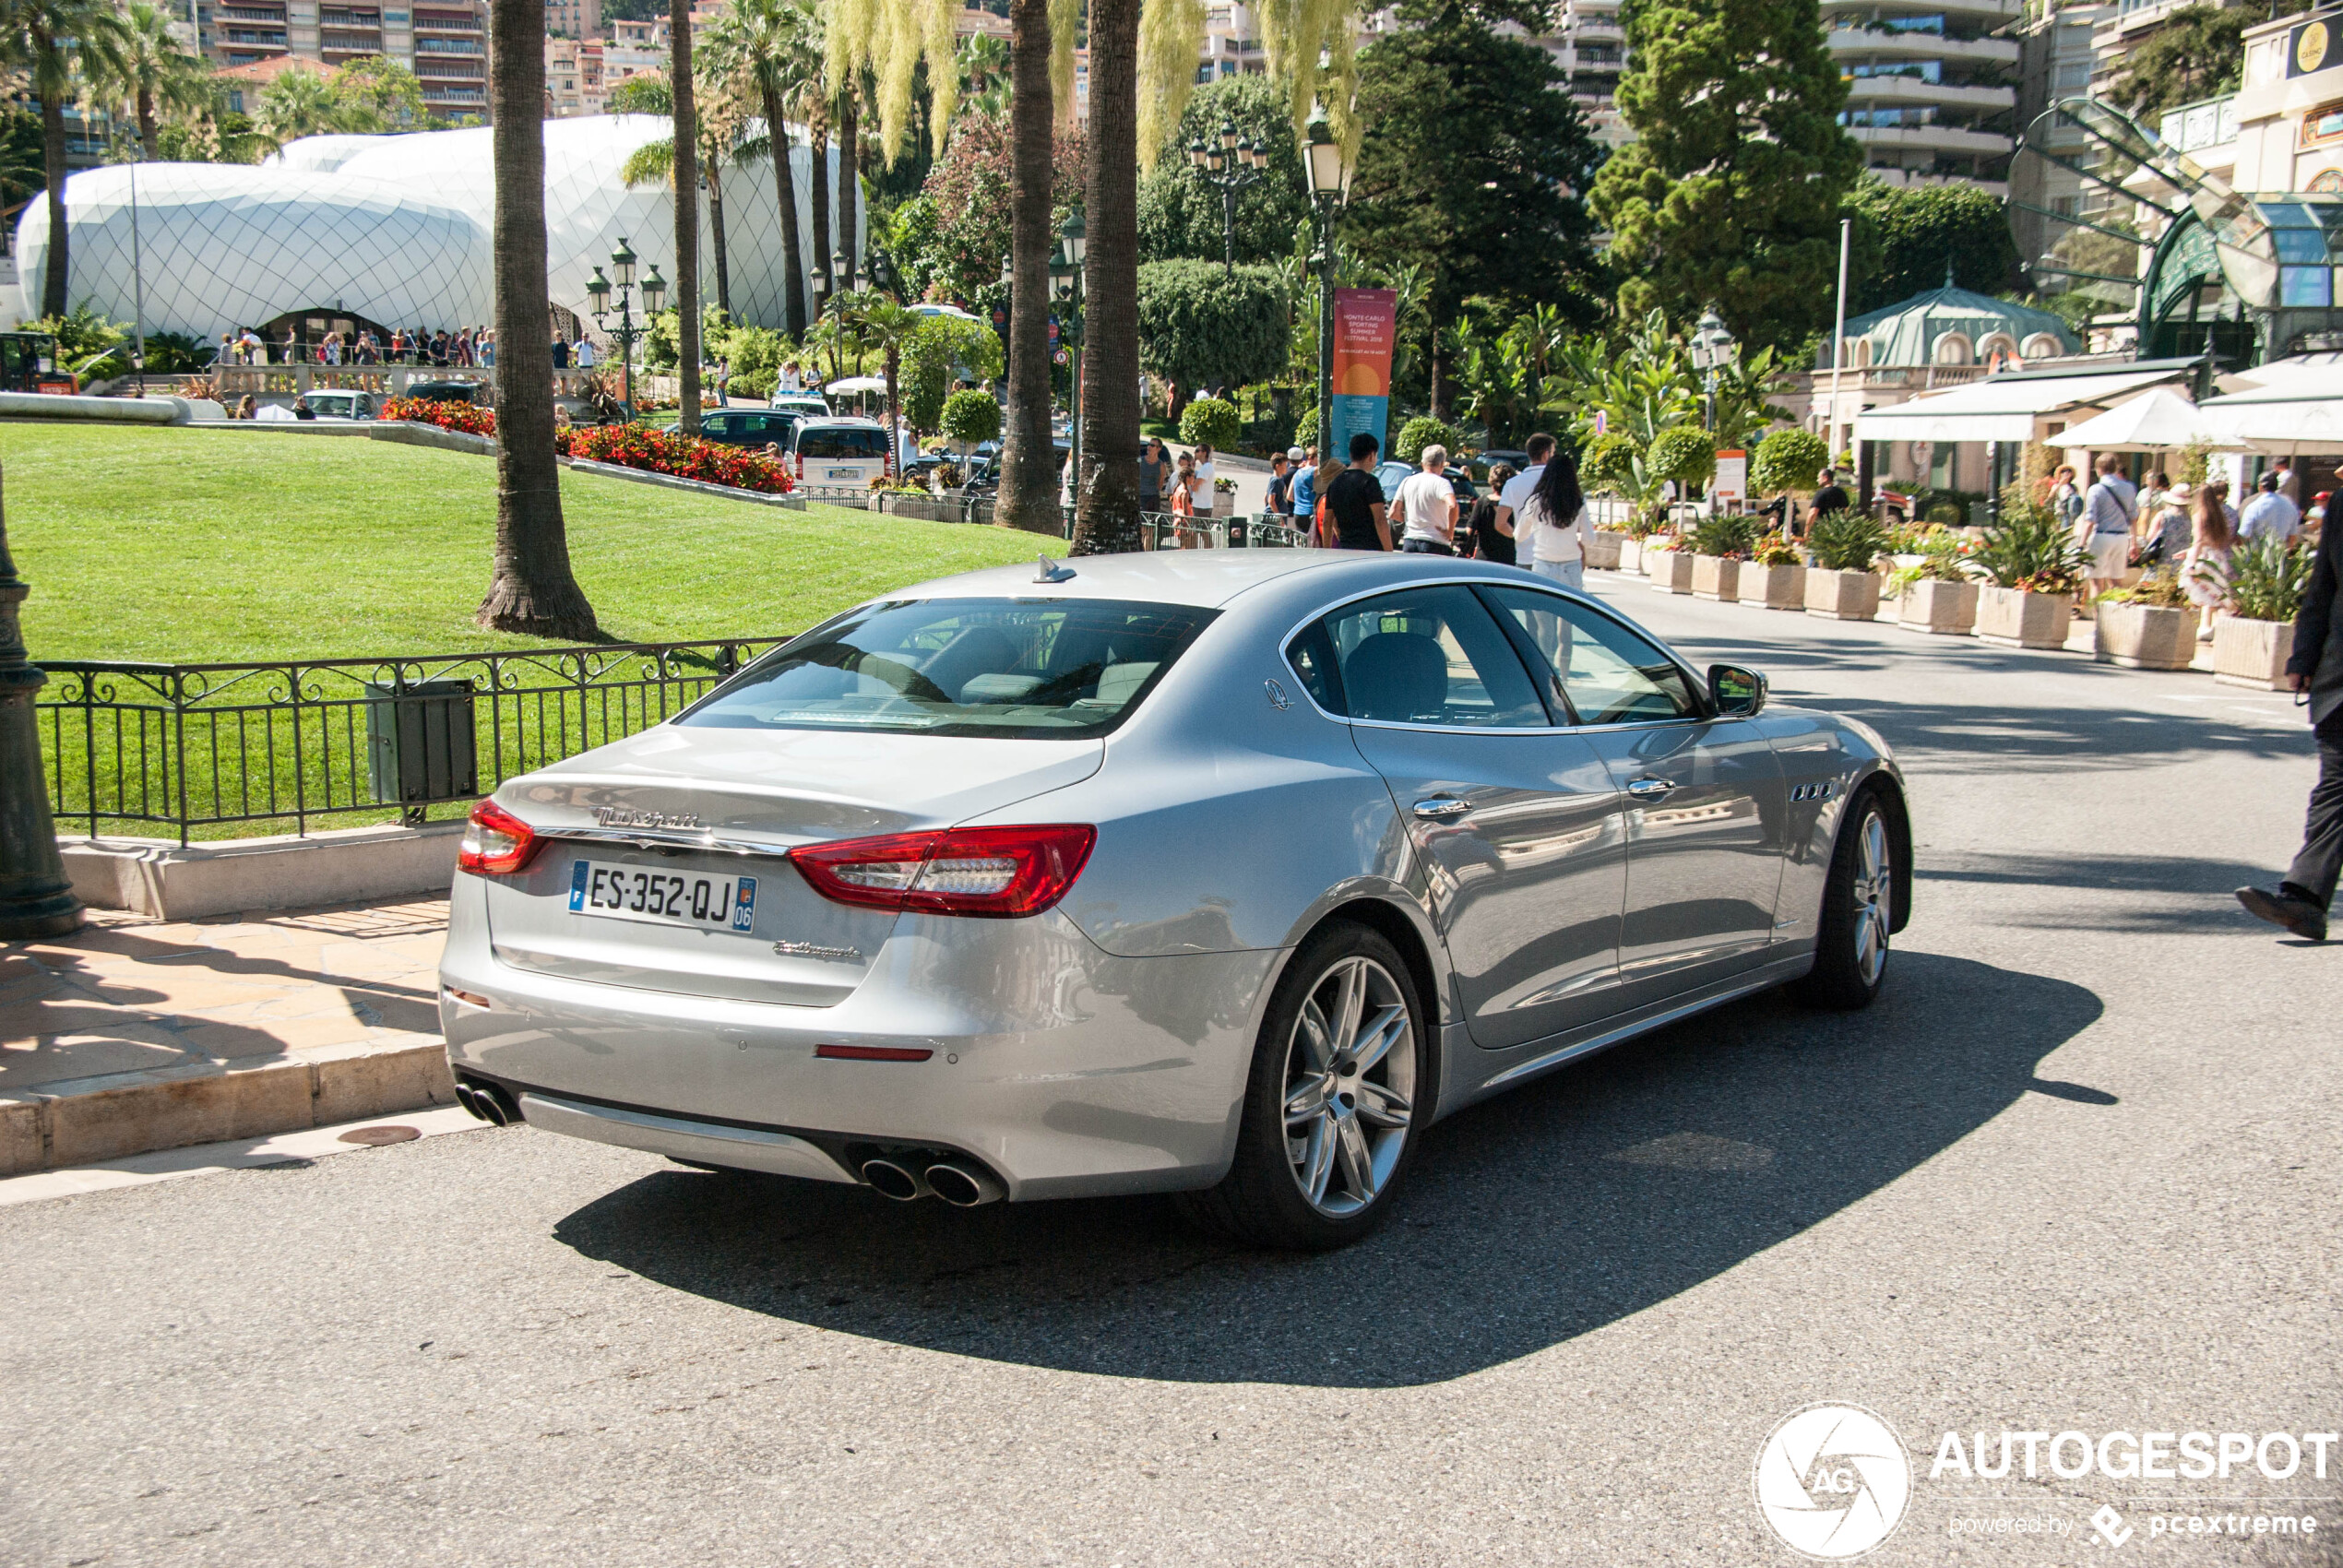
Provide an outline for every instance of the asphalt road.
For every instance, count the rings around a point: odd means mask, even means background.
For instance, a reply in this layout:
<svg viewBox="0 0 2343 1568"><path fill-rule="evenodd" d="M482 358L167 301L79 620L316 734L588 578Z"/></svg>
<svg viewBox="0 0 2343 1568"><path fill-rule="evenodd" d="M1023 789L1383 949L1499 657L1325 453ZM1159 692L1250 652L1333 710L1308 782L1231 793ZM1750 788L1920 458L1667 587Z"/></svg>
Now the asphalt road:
<svg viewBox="0 0 2343 1568"><path fill-rule="evenodd" d="M1695 654L1759 663L1783 700L1820 700L1875 723L1907 758L1916 796L1918 905L1877 1008L1827 1017L1763 996L1622 1049L1432 1129L1394 1223L1370 1243L1327 1258L1251 1256L1189 1235L1158 1201L951 1210L689 1171L626 1152L507 1129L25 1206L0 1219L0 1560L24 1563L1791 1563L1753 1500L1753 1465L1777 1421L1812 1401L1859 1402L1900 1432L1916 1477L1903 1521L1869 1562L2343 1562L2343 1451L2280 1482L2242 1466L2224 1482L1931 1477L1943 1432L2319 1432L2343 1426L2337 1229L2343 1167L2342 950L2313 950L2244 919L2228 889L2291 855L2313 769L2307 735L2285 700L2171 676L1673 598L1612 581L1602 590ZM2313 1516L2305 1537L2151 1535L2150 1515ZM1969 1519L2044 1522L2065 1534L1952 1534ZM2119 1549L2085 1522L2104 1503L2124 1515Z"/></svg>

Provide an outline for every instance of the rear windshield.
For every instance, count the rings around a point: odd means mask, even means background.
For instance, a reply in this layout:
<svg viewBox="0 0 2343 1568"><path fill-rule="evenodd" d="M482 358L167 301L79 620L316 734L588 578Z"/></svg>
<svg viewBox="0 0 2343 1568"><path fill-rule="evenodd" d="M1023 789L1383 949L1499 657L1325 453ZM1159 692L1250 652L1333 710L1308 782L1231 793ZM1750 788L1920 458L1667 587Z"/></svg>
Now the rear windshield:
<svg viewBox="0 0 2343 1568"><path fill-rule="evenodd" d="M803 457L823 459L862 459L884 460L886 454L884 433L879 430L856 427L817 427L803 431L800 436L797 451Z"/></svg>
<svg viewBox="0 0 2343 1568"><path fill-rule="evenodd" d="M777 649L680 718L682 725L912 732L1005 738L1076 739L1105 734L1132 711L1218 612L1188 606L1097 600L961 599L889 602L865 607Z"/></svg>

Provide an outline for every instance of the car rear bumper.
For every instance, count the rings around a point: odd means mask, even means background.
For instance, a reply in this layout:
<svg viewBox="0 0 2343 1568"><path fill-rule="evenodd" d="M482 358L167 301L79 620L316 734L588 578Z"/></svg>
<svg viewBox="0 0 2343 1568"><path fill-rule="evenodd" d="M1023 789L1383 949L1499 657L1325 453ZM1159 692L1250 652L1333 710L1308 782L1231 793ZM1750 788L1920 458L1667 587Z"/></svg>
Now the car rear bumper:
<svg viewBox="0 0 2343 1568"><path fill-rule="evenodd" d="M451 1066L457 1075L503 1085L534 1126L688 1160L850 1182L870 1151L935 1150L972 1157L997 1176L1012 1200L1198 1188L1219 1179L1231 1157L1258 1015L1281 953L1266 950L1125 959L1101 951L1058 912L1014 921L904 916L856 992L832 1007L806 1007L622 987L534 972L501 961L489 940L481 883L458 876L439 1002ZM928 1051L921 1061L840 1060L815 1055L822 1044ZM485 1009L456 999L447 987L487 999Z"/></svg>

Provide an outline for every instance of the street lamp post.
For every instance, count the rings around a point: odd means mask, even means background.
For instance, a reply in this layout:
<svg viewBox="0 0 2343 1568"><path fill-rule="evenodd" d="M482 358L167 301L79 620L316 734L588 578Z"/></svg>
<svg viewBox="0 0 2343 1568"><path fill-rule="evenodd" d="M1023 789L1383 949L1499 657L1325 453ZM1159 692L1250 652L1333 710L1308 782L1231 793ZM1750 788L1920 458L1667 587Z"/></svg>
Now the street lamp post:
<svg viewBox="0 0 2343 1568"><path fill-rule="evenodd" d="M1232 122L1223 121L1216 143L1200 140L1189 144L1188 153L1200 179L1222 193L1224 210L1224 275L1232 277L1237 193L1262 179L1267 161L1266 150L1253 139L1242 139Z"/></svg>
<svg viewBox="0 0 2343 1568"><path fill-rule="evenodd" d="M1086 227L1079 210L1071 214L1061 231L1063 244L1053 257L1049 269L1053 296L1067 302L1065 338L1071 368L1070 457L1076 485L1081 475L1082 390L1082 356L1086 240Z"/></svg>
<svg viewBox="0 0 2343 1568"><path fill-rule="evenodd" d="M635 416L632 384L635 347L648 334L650 319L661 310L666 285L654 265L638 284L646 313L644 321L637 323L632 313L633 297L637 286L636 272L637 259L623 236L611 259L616 285L618 323L614 327L607 324L613 283L598 266L587 286L595 324L619 346L623 370L624 398L630 422Z"/></svg>
<svg viewBox="0 0 2343 1568"><path fill-rule="evenodd" d="M1320 224L1320 315L1318 338L1318 446L1324 461L1334 457L1331 383L1336 276L1336 257L1333 232L1334 217L1348 184L1349 174L1339 144L1335 139L1322 111L1313 114L1306 128L1306 154L1312 201Z"/></svg>
<svg viewBox="0 0 2343 1568"><path fill-rule="evenodd" d="M5 516L0 514L0 940L24 940L65 934L81 925L81 906L72 894L57 847L43 772L35 699L47 676L29 660L18 624L18 608L30 590L18 576L6 545Z"/></svg>
<svg viewBox="0 0 2343 1568"><path fill-rule="evenodd" d="M1705 380L1704 429L1715 430L1715 402L1718 372L1737 361L1739 345L1712 306L1700 318L1690 344L1691 355L1695 367L1703 373Z"/></svg>

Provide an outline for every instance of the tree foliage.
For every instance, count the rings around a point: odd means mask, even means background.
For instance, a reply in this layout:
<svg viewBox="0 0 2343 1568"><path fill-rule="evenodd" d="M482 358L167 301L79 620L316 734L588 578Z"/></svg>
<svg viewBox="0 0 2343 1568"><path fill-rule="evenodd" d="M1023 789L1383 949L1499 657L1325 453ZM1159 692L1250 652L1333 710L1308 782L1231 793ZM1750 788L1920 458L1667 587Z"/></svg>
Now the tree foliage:
<svg viewBox="0 0 2343 1568"><path fill-rule="evenodd" d="M1868 312L1944 285L1949 271L1956 286L1996 297L2024 289L2024 269L2001 201L1976 185L1897 186L1867 175L1850 194L1842 210L1856 222L1854 248L1860 267L1850 287L1849 313Z"/></svg>
<svg viewBox="0 0 2343 1568"><path fill-rule="evenodd" d="M957 374L964 374L975 380L988 380L999 374L1004 365L1000 337L984 325L946 316L928 317L913 331L902 352L902 400L905 418L914 430L932 431L941 427L946 402Z"/></svg>
<svg viewBox="0 0 2343 1568"><path fill-rule="evenodd" d="M2242 31L2261 18L2257 9L2219 9L2198 3L2168 13L2155 30L2125 54L2124 72L2111 84L2111 101L2155 129L2154 119L2166 109L2231 91L2240 84L2242 60ZM2272 7L2269 18L2301 7L2298 4Z"/></svg>
<svg viewBox="0 0 2343 1568"><path fill-rule="evenodd" d="M1240 75L1200 89L1190 101L1154 170L1141 180L1138 189L1138 230L1141 262L1181 257L1219 260L1224 256L1224 204L1221 193L1206 183L1186 154L1185 146L1195 139L1216 142L1222 124L1232 124L1241 137L1263 143L1269 162L1260 177L1237 194L1234 255L1239 263L1273 263L1291 250L1296 229L1310 219L1306 174L1288 116L1284 89L1265 77Z"/></svg>
<svg viewBox="0 0 2343 1568"><path fill-rule="evenodd" d="M1238 411L1232 403L1218 398L1200 398L1190 403L1183 413L1179 427L1182 441L1194 445L1205 445L1219 448L1233 445L1241 434L1242 425Z"/></svg>
<svg viewBox="0 0 2343 1568"><path fill-rule="evenodd" d="M1752 493L1762 495L1778 494L1810 485L1830 458L1826 438L1801 428L1790 428L1772 432L1760 440L1749 471Z"/></svg>
<svg viewBox="0 0 2343 1568"><path fill-rule="evenodd" d="M945 401L941 420L944 434L954 440L973 445L997 438L1001 433L1002 412L999 402L987 393L969 388L953 392Z"/></svg>
<svg viewBox="0 0 2343 1568"><path fill-rule="evenodd" d="M1715 473L1715 443L1709 433L1695 424L1680 424L1663 432L1650 444L1644 461L1651 481L1691 484L1704 483Z"/></svg>
<svg viewBox="0 0 2343 1568"><path fill-rule="evenodd" d="M1277 271L1264 267L1240 267L1227 278L1220 264L1184 259L1153 262L1138 267L1136 297L1141 364L1150 374L1186 388L1216 384L1236 386L1269 379L1286 366L1288 322L1285 291Z"/></svg>
<svg viewBox="0 0 2343 1568"><path fill-rule="evenodd" d="M1005 115L976 112L961 115L922 187L922 196L932 204L933 226L922 249L896 257L903 273L939 284L947 297L983 314L1006 303L1006 291L999 280L1003 260L1009 253L1012 175L1009 123ZM1053 147L1052 181L1053 229L1058 226L1081 200L1082 143L1080 132L1060 129Z"/></svg>
<svg viewBox="0 0 2343 1568"><path fill-rule="evenodd" d="M1621 10L1632 64L1619 84L1618 106L1638 138L1606 162L1595 183L1590 204L1613 232L1612 260L1623 279L1617 299L1623 314L1638 316L1656 306L1686 322L1712 303L1745 346L1791 345L1827 323L1835 287L1838 207L1863 167L1862 150L1836 122L1848 91L1830 53L1814 0L1627 0Z"/></svg>
<svg viewBox="0 0 2343 1568"><path fill-rule="evenodd" d="M1586 449L1579 467L1583 484L1590 491L1626 494L1635 492L1636 466L1643 450L1633 435L1619 431L1599 435Z"/></svg>
<svg viewBox="0 0 2343 1568"><path fill-rule="evenodd" d="M1460 444L1457 432L1446 424L1428 416L1418 416L1406 422L1394 440L1391 454L1396 460L1411 464L1419 462L1424 447L1434 445L1441 445L1453 454L1458 450Z"/></svg>

